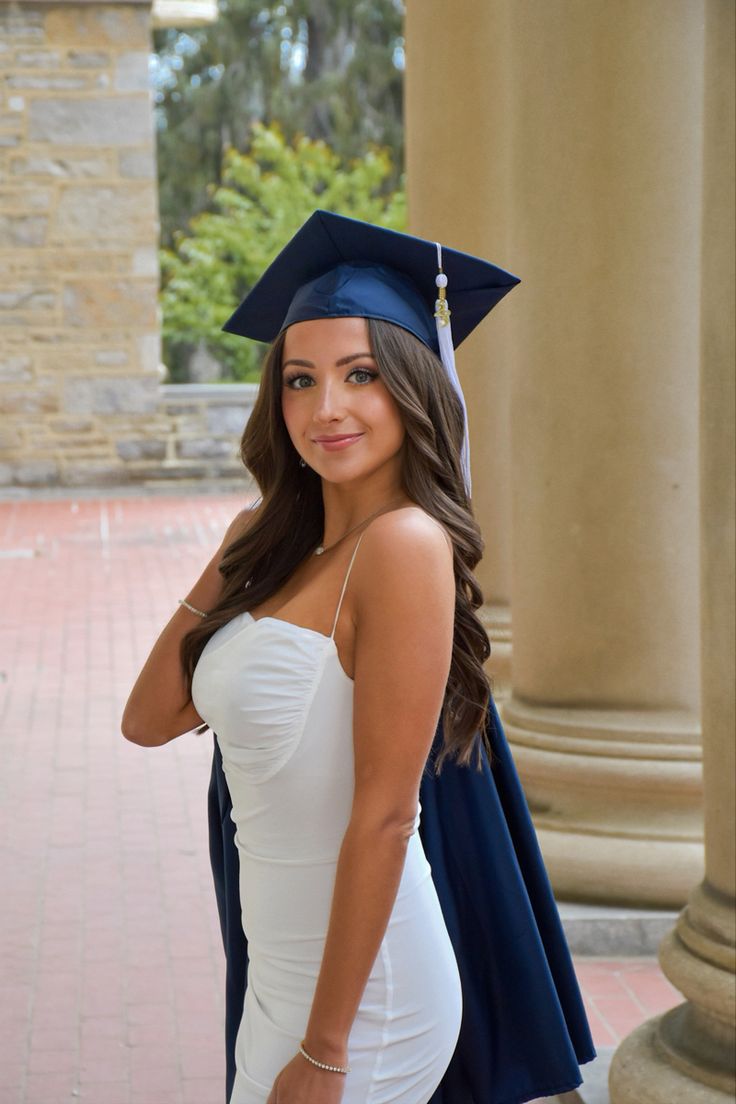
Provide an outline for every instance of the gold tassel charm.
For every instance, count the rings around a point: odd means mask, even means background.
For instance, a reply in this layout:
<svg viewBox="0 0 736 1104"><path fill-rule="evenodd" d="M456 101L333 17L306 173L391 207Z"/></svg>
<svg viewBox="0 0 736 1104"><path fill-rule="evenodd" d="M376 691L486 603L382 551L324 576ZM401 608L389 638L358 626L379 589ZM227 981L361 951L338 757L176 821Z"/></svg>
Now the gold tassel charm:
<svg viewBox="0 0 736 1104"><path fill-rule="evenodd" d="M435 312L434 316L439 326L445 326L449 325L451 312L446 298L447 278L441 269L435 280L438 291L438 297L435 303Z"/></svg>

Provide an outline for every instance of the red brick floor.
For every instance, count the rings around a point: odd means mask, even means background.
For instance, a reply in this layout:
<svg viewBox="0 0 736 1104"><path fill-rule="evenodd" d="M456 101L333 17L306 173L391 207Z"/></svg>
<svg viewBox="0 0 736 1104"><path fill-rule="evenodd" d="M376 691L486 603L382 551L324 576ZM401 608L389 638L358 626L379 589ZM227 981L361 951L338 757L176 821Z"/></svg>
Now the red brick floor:
<svg viewBox="0 0 736 1104"><path fill-rule="evenodd" d="M223 1104L223 958L207 853L206 794L211 756L211 735L183 737L160 749L140 749L121 738L119 720L129 689L158 632L218 545L228 522L245 502L243 495L187 495L0 501L0 729L2 733L0 785L0 1100L5 1104ZM612 1046L638 1023L682 1000L651 959L575 960L596 1045Z"/></svg>

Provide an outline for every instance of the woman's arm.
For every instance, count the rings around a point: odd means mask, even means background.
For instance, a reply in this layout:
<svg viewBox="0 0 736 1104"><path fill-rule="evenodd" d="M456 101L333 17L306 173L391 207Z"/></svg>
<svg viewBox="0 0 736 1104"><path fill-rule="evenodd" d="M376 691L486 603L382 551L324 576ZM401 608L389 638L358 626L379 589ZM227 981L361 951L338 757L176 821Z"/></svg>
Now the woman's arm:
<svg viewBox="0 0 736 1104"><path fill-rule="evenodd" d="M126 739L143 746L160 746L189 731L202 722L185 688L185 681L180 659L180 646L183 637L200 618L182 606L178 607L156 641L132 689L122 716L121 729ZM250 508L238 514L228 528L220 546L185 598L196 608L207 612L215 605L221 594L222 580L218 567L227 547L245 531L252 518Z"/></svg>
<svg viewBox="0 0 736 1104"><path fill-rule="evenodd" d="M340 851L326 942L305 1038L306 1050L321 1061L337 1065L346 1062L348 1035L389 920L402 874L407 846L416 816L421 776L434 738L450 667L454 627L455 585L450 544L441 528L419 510L382 515L367 531L353 572L356 621L354 716L355 787L351 817Z"/></svg>

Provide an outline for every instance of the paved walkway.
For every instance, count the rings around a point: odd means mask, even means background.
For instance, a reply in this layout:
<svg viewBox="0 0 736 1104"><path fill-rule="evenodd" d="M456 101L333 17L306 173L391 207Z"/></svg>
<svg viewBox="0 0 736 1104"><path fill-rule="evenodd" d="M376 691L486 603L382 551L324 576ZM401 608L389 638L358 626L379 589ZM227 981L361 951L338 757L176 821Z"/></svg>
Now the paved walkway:
<svg viewBox="0 0 736 1104"><path fill-rule="evenodd" d="M0 1102L19 1104L223 1104L223 958L207 853L206 802L212 736L186 736L161 749L140 749L121 738L118 722L130 687L158 632L215 550L229 521L244 503L243 495L172 495L165 497L58 498L0 502L0 731ZM577 959L576 965L597 1046L613 1046L638 1023L682 1000L651 959Z"/></svg>

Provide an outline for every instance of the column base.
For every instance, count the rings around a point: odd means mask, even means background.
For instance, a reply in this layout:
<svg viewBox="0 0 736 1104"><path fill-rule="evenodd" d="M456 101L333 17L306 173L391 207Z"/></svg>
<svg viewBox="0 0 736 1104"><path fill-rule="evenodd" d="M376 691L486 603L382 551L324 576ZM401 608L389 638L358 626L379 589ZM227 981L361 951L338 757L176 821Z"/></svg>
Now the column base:
<svg viewBox="0 0 736 1104"><path fill-rule="evenodd" d="M651 838L631 839L611 833L592 834L589 828L575 831L548 830L540 826L529 801L543 858L557 899L577 903L600 903L638 908L680 909L687 894L687 887L703 876L703 845Z"/></svg>
<svg viewBox="0 0 736 1104"><path fill-rule="evenodd" d="M720 1104L736 1096L736 999L733 904L705 881L694 888L674 928L665 935L658 948L659 961L665 975L687 998L684 1002L642 1025L623 1041L613 1056L609 1073L611 1104Z"/></svg>
<svg viewBox="0 0 736 1104"><path fill-rule="evenodd" d="M678 1007L641 1025L624 1040L613 1055L609 1071L609 1084L610 1104L733 1104L733 1093L718 1088L686 1073L684 1069L672 1064L668 1051L662 1044L660 1033L662 1022L684 1006Z"/></svg>
<svg viewBox="0 0 736 1104"><path fill-rule="evenodd" d="M564 900L682 909L691 887L702 879L704 870L702 778L698 718L678 712L585 710L534 706L511 695L498 709L527 798L547 870L556 895Z"/></svg>

